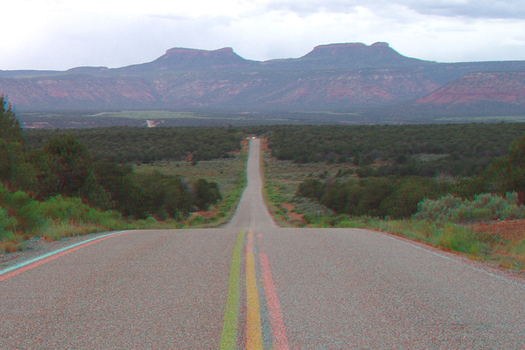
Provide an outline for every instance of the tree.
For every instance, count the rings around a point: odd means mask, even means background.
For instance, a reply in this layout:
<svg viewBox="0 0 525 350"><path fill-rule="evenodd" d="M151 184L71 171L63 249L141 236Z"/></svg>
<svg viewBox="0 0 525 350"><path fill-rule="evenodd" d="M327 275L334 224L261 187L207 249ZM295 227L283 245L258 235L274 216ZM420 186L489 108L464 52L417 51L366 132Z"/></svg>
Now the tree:
<svg viewBox="0 0 525 350"><path fill-rule="evenodd" d="M85 182L92 172L93 159L87 149L83 144L79 143L75 137L69 135L59 138L53 138L43 146L43 151L51 159L52 169L45 169L54 173L57 177L56 190L56 194L61 194L71 196L78 196Z"/></svg>
<svg viewBox="0 0 525 350"><path fill-rule="evenodd" d="M325 193L321 200L322 204L335 211L341 213L347 205L348 195L347 187L344 183L336 181L327 181L324 187Z"/></svg>
<svg viewBox="0 0 525 350"><path fill-rule="evenodd" d="M507 192L516 192L520 193L520 202L521 202L525 188L525 134L521 138L513 142L509 149L507 156L499 158L493 161L486 173L487 177L492 180L496 191L503 194Z"/></svg>
<svg viewBox="0 0 525 350"><path fill-rule="evenodd" d="M361 181L362 190L365 195L362 197L356 210L356 215L366 215L376 217L385 217L387 214L381 206L382 202L394 191L394 185L390 179L386 178L368 178Z"/></svg>
<svg viewBox="0 0 525 350"><path fill-rule="evenodd" d="M193 188L194 204L200 210L208 210L210 205L212 205L216 203L222 199L217 183L213 182L209 183L206 179L198 179Z"/></svg>
<svg viewBox="0 0 525 350"><path fill-rule="evenodd" d="M398 180L393 191L381 204L381 211L384 215L388 215L392 218L397 219L409 217L417 212L419 203L426 198L434 199L447 193L446 189L439 185L436 180L422 177L410 176Z"/></svg>
<svg viewBox="0 0 525 350"><path fill-rule="evenodd" d="M99 160L94 165L94 171L99 184L110 194L110 207L121 211L130 216L130 207L133 203L132 194L137 191L136 186L129 175L134 171L130 165L123 165L107 160Z"/></svg>
<svg viewBox="0 0 525 350"><path fill-rule="evenodd" d="M37 173L35 167L27 161L26 145L20 125L10 105L6 106L7 102L2 95L0 98L0 181L4 182L10 189L17 190L25 190L33 193L38 188Z"/></svg>
<svg viewBox="0 0 525 350"><path fill-rule="evenodd" d="M18 142L25 145L25 140L22 134L22 130L20 124L15 115L10 104L9 105L4 96L0 96L0 138L9 142Z"/></svg>
<svg viewBox="0 0 525 350"><path fill-rule="evenodd" d="M58 138L53 138L43 146L41 151L36 151L33 155L33 159L38 165L40 172L40 178L41 186L40 197L44 198L59 194L72 197L80 197L85 202L104 209L110 206L111 195L100 185L94 169L94 161L91 153L87 150L86 146L82 144L72 135L68 135Z"/></svg>

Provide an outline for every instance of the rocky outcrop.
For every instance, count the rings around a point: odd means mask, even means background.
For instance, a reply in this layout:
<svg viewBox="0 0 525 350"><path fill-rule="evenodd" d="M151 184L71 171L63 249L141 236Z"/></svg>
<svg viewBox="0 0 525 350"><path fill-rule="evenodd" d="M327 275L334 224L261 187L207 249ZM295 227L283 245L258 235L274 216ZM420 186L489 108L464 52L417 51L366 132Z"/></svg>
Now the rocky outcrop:
<svg viewBox="0 0 525 350"><path fill-rule="evenodd" d="M448 106L457 104L466 105L476 104L481 102L486 103L491 101L504 103L525 105L525 72L477 72L468 74L463 77L440 88L431 94L417 100L414 104L418 106L427 105L444 105Z"/></svg>
<svg viewBox="0 0 525 350"><path fill-rule="evenodd" d="M351 43L322 45L315 47L311 52L297 60L299 62L325 66L329 65L340 68L385 68L423 66L435 63L427 61L407 57L400 54L391 48L388 43L378 42L369 46L361 43Z"/></svg>
<svg viewBox="0 0 525 350"><path fill-rule="evenodd" d="M149 84L141 79L119 78L109 78L84 75L64 75L56 77L45 77L26 79L0 78L0 89L8 98L9 102L19 110L67 110L84 109L109 108L120 108L127 106L134 108L149 107L156 99Z"/></svg>
<svg viewBox="0 0 525 350"><path fill-rule="evenodd" d="M197 71L220 70L228 70L241 68L250 66L252 61L246 60L235 53L232 48L224 48L212 51L182 48L173 48L166 51L166 53L157 59L148 63L124 67L115 71L121 74L139 74L150 73L153 71L161 72L172 71Z"/></svg>

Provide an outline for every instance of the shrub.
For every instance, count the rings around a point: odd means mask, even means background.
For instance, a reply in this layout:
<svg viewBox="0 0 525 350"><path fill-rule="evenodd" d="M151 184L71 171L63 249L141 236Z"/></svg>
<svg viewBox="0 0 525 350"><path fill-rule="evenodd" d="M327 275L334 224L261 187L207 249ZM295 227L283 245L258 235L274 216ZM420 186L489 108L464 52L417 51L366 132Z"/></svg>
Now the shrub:
<svg viewBox="0 0 525 350"><path fill-rule="evenodd" d="M216 182L209 182L204 179L198 179L193 188L193 199L195 204L199 210L208 210L211 205L215 204L220 201L222 197L220 193L219 188Z"/></svg>
<svg viewBox="0 0 525 350"><path fill-rule="evenodd" d="M6 210L0 207L0 239L2 239L5 237L10 233L17 227L18 223L18 221L14 218L9 216Z"/></svg>
<svg viewBox="0 0 525 350"><path fill-rule="evenodd" d="M209 222L209 219L201 215L193 215L188 221L188 225L191 226L195 226L207 223Z"/></svg>
<svg viewBox="0 0 525 350"><path fill-rule="evenodd" d="M448 221L453 222L480 221L503 219L513 219L525 217L525 209L522 205L518 205L518 197L517 193L509 193L504 197L493 194L481 194L476 196L472 201L456 197L450 194L437 200L431 200L427 199L418 204L418 211L414 216L415 219L425 219L442 222Z"/></svg>
<svg viewBox="0 0 525 350"><path fill-rule="evenodd" d="M386 177L370 177L363 179L351 179L345 182L332 179L323 182L312 179L307 179L300 184L295 195L297 198L304 197L318 200L323 205L337 213L344 213L350 215L365 215L375 217L407 218L414 214L418 211L418 205L424 198L436 198L448 192L453 185L442 181L414 176L404 178Z"/></svg>
<svg viewBox="0 0 525 350"><path fill-rule="evenodd" d="M51 198L46 201L41 203L39 210L42 216L55 220L66 221L72 220L83 221L88 221L89 213L93 209L83 203L80 198L65 198L60 195Z"/></svg>
<svg viewBox="0 0 525 350"><path fill-rule="evenodd" d="M165 219L169 217L176 218L179 213L187 214L191 210L192 204L191 194L188 187L182 179L178 176L171 176L162 174L157 170L151 173L131 174L131 178L134 184L134 191L130 197L134 199L126 213L128 215L132 215L136 218L144 219L151 215L156 216L160 219Z"/></svg>
<svg viewBox="0 0 525 350"><path fill-rule="evenodd" d="M10 192L2 186L0 188L0 205L2 205L12 219L16 221L16 225L12 227L12 230L18 230L29 231L34 229L41 224L42 218L40 214L37 210L39 203L31 198L28 194L22 191L18 191L13 193Z"/></svg>
<svg viewBox="0 0 525 350"><path fill-rule="evenodd" d="M381 203L382 211L394 219L407 218L414 214L418 211L418 204L423 200L427 198L436 198L445 194L446 189L444 186L434 179L425 178L413 176L397 179L395 187L392 193Z"/></svg>
<svg viewBox="0 0 525 350"><path fill-rule="evenodd" d="M40 230L40 234L43 239L47 241L54 241L69 237L79 236L99 231L97 227L92 227L84 225L80 225L74 222L52 222L47 225Z"/></svg>

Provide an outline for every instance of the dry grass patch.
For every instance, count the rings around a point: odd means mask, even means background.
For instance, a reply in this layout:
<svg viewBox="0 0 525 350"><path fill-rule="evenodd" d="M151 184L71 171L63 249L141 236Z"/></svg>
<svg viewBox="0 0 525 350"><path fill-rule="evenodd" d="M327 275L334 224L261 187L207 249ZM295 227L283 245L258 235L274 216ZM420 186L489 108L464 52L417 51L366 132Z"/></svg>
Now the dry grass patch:
<svg viewBox="0 0 525 350"><path fill-rule="evenodd" d="M263 142L263 148L262 167L264 174L264 192L266 201L272 214L279 224L285 226L296 226L302 224L303 220L303 214L332 213L332 211L312 201L294 197L298 187L303 181L310 178L325 179L336 176L340 179L344 180L355 176L354 173L355 167L349 163L337 164L315 163L300 164L289 161L283 161L272 157L270 152Z"/></svg>
<svg viewBox="0 0 525 350"><path fill-rule="evenodd" d="M26 249L26 243L23 241L15 241L17 242L11 241L0 241L0 253L12 253Z"/></svg>
<svg viewBox="0 0 525 350"><path fill-rule="evenodd" d="M202 179L215 182L218 184L223 200L215 206L212 206L208 212L202 212L192 215L185 223L186 226L197 227L212 227L219 226L227 222L234 211L243 192L246 182L247 143L245 143L240 154L234 154L229 158L195 162L187 161L169 161L159 162L153 165L143 165L135 167L137 172L152 172L156 170L165 175L178 175L190 183Z"/></svg>
<svg viewBox="0 0 525 350"><path fill-rule="evenodd" d="M494 243L494 254L501 266L508 268L525 268L525 219L520 219L516 220L501 220L471 225L472 229L481 234L491 237Z"/></svg>

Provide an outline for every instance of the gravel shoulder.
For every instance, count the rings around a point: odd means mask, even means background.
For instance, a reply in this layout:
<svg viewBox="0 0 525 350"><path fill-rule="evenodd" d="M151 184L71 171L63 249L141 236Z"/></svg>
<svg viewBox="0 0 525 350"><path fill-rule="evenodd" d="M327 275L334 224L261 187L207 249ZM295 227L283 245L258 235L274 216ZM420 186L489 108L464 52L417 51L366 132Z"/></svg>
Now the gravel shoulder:
<svg viewBox="0 0 525 350"><path fill-rule="evenodd" d="M25 261L30 260L49 253L72 245L78 243L107 234L108 232L101 232L68 238L57 241L47 241L40 237L36 237L26 241L27 250L20 251L13 253L0 253L0 270L4 269Z"/></svg>

